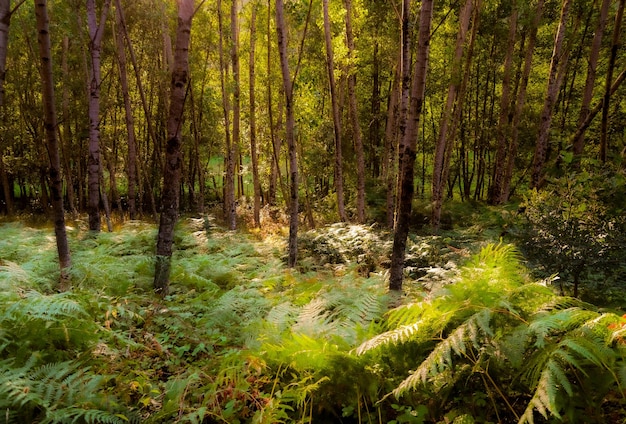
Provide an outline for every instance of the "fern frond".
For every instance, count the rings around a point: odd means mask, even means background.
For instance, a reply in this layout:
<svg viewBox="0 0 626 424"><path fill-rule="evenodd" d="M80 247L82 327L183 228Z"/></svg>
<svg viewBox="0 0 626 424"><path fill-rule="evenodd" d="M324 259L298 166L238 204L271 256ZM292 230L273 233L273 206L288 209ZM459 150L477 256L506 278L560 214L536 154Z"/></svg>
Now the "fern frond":
<svg viewBox="0 0 626 424"><path fill-rule="evenodd" d="M380 334L364 342L356 348L355 353L358 355L362 355L367 352L389 344L397 345L398 344L403 343L411 339L421 328L421 323L415 323L410 325L404 325L398 328Z"/></svg>
<svg viewBox="0 0 626 424"><path fill-rule="evenodd" d="M533 415L535 410L539 412L544 418L548 419L548 412L558 418L561 418L558 406L557 399L560 387L567 387L565 390L569 393L573 393L571 385L559 363L554 359L549 359L541 373L541 375L532 397L524 413L520 419L518 424L528 423L533 424L534 420Z"/></svg>
<svg viewBox="0 0 626 424"><path fill-rule="evenodd" d="M468 348L467 342L471 342L474 347L479 347L479 332L488 337L492 335L493 333L488 324L492 313L488 310L482 310L471 317L452 331L447 338L440 342L435 347L427 357L411 375L399 384L397 388L393 390L393 394L397 397L401 396L406 392L416 389L419 385L427 382L431 377L439 374L445 370L452 368L453 364L453 355L460 356L464 356Z"/></svg>
<svg viewBox="0 0 626 424"><path fill-rule="evenodd" d="M596 318L598 313L576 307L550 312L543 311L534 316L529 326L529 332L535 336L535 347L540 348L545 347L549 337L555 334L566 332L578 327L590 319Z"/></svg>
<svg viewBox="0 0 626 424"><path fill-rule="evenodd" d="M60 317L86 317L88 315L82 306L73 298L71 293L64 293L49 295L44 295L34 290L30 290L18 301L14 303L7 309L6 314L14 319L18 318L25 319L41 319L47 321L52 321L56 320Z"/></svg>
<svg viewBox="0 0 626 424"><path fill-rule="evenodd" d="M56 423L81 423L83 422L87 424L128 424L130 421L124 414L116 414L106 411L95 409L85 409L78 407L70 407L47 411L47 416L41 422L41 424Z"/></svg>

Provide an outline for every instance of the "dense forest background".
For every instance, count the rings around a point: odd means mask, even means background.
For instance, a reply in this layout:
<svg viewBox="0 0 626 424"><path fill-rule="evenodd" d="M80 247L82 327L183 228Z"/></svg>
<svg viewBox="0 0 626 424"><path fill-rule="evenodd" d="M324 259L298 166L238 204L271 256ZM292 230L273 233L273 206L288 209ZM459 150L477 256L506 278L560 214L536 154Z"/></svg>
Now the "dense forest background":
<svg viewBox="0 0 626 424"><path fill-rule="evenodd" d="M360 423L623 422L626 416L626 294L626 202L623 22L625 0L419 0L231 0L118 0L0 1L0 309L0 407L7 423L98 423L147 422Z"/></svg>

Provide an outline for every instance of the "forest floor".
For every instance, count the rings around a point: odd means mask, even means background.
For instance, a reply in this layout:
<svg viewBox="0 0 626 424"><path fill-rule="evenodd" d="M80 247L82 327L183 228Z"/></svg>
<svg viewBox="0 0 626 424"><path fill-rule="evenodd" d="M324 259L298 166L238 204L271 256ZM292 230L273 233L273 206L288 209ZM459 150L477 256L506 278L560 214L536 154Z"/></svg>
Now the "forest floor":
<svg viewBox="0 0 626 424"><path fill-rule="evenodd" d="M72 256L72 290L61 294L55 290L58 275L54 235L50 227L26 221L0 222L0 361L9 371L0 372L0 407L7 412L7 422L59 422L73 416L79 422L228 422L428 422L424 405L394 404L383 410L367 403L363 393L351 399L341 399L343 383L309 370L354 366L336 362L355 348L377 333L390 304L412 304L459 278L461 266L489 243L498 243L515 211L483 208L454 218L453 227L435 236L412 232L407 251L407 276L402 299L390 299L385 283L392 240L390 232L376 225L334 224L300 233L298 269L286 268L286 230L277 224L260 230L225 231L210 216L182 218L176 232L170 295L160 300L152 291L156 226L147 222L129 221L117 224L111 233L90 234L83 219L67 222ZM380 392L383 388L361 387L357 390Z"/></svg>

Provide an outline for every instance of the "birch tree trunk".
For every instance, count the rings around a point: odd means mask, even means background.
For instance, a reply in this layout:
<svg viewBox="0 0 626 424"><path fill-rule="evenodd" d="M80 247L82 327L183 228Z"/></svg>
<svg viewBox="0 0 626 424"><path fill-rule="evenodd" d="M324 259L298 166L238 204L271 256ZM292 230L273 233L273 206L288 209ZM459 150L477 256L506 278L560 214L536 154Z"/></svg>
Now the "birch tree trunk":
<svg viewBox="0 0 626 424"><path fill-rule="evenodd" d="M505 202L509 199L511 188L511 182L517 154L518 144L519 125L521 121L526 98L528 83L532 66L533 55L537 39L538 29L542 18L544 5L544 0L538 0L535 9L535 13L530 31L529 39L526 51L524 57L524 63L514 108L506 167L506 170L502 187L501 198L501 202Z"/></svg>
<svg viewBox="0 0 626 424"><path fill-rule="evenodd" d="M352 5L351 0L345 0L346 14L345 18L349 65L348 76L349 111L351 120L357 161L357 221L361 224L365 222L365 167L364 150L361 129L359 124L357 103L356 90L356 70L354 69L355 51L354 39L352 27Z"/></svg>
<svg viewBox="0 0 626 424"><path fill-rule="evenodd" d="M389 290L402 291L404 263L414 188L414 165L416 156L417 140L417 132L424 101L426 76L428 64L430 33L433 11L433 0L422 0L420 13L418 43L410 100L410 107L406 130L399 147L400 198L392 251L389 286Z"/></svg>
<svg viewBox="0 0 626 424"><path fill-rule="evenodd" d="M155 292L161 296L166 296L169 292L169 280L174 230L179 211L181 168L182 164L181 151L182 140L181 135L184 107L189 79L189 50L191 25L194 11L194 0L178 0L178 19L172 76L170 90L170 107L167 124L167 138L165 162L163 173L162 205L157 242L154 288Z"/></svg>
<svg viewBox="0 0 626 424"><path fill-rule="evenodd" d="M536 144L532 168L531 180L530 184L532 188L538 188L542 181L543 168L545 163L549 136L554 107L560 88L562 80L558 78L559 74L564 74L561 71L565 66L567 62L567 55L563 53L563 47L570 8L571 0L563 0L559 25L555 38L555 42L550 65L548 85L543 108L540 119L540 126Z"/></svg>
<svg viewBox="0 0 626 424"><path fill-rule="evenodd" d="M611 0L602 0L599 17L594 34L588 62L586 79L578 122L579 127L583 124L589 114L597 72L596 72L602 40L608 16L609 7ZM573 140L573 153L577 158L582 154L584 146L584 133L582 133Z"/></svg>
<svg viewBox="0 0 626 424"><path fill-rule="evenodd" d="M335 148L334 176L338 213L340 221L347 222L347 216L345 211L344 198L343 169L342 168L343 164L342 149L342 132L341 121L334 74L334 61L332 43L328 5L328 0L323 0L324 31L326 51L326 63L329 82L333 123Z"/></svg>
<svg viewBox="0 0 626 424"><path fill-rule="evenodd" d="M129 92L128 78L127 73L127 58L124 43L124 32L122 10L120 0L116 0L116 15L117 35L116 40L118 64L120 75L120 82L124 103L127 134L128 156L127 170L128 174L128 197L129 215L131 220L136 219L137 214L136 205L137 170L136 171L137 157L134 120Z"/></svg>
<svg viewBox="0 0 626 424"><path fill-rule="evenodd" d="M255 72L255 58L256 36L256 6L252 5L250 24L250 41L249 64L249 110L250 140L250 150L252 165L252 172L254 192L254 208L253 210L254 224L258 229L260 225L261 187L259 177L258 154L257 150L256 133Z"/></svg>
<svg viewBox="0 0 626 424"><path fill-rule="evenodd" d="M65 225L63 202L61 170L57 132L57 119L55 105L50 36L49 31L49 21L46 0L35 0L35 7L41 70L43 107L44 111L44 125L46 134L47 148L50 163L49 172L55 234L60 268L60 283L59 287L61 291L69 290L69 268L71 264L70 254Z"/></svg>
<svg viewBox="0 0 626 424"><path fill-rule="evenodd" d="M105 0L101 11L100 22L97 22L95 0L87 0L87 18L89 30L90 73L89 78L89 145L88 168L88 201L89 229L93 231L100 231L101 225L99 206L100 200L100 171L101 167L100 148L100 132L99 128L100 110L101 60L101 45L105 27L105 23L111 0Z"/></svg>
<svg viewBox="0 0 626 424"><path fill-rule="evenodd" d="M457 102L459 97L458 94L462 78L462 61L465 43L472 13L473 4L473 0L466 0L459 14L459 30L457 37L452 65L451 66L451 79L448 89L447 97L440 125L439 135L436 145L435 152L432 191L433 210L432 213L432 225L435 230L438 230L440 223L442 205L445 187L447 182L445 176L447 175L446 162L446 157L453 147L454 135L454 131L450 128L456 126L453 117L455 111L458 107Z"/></svg>
<svg viewBox="0 0 626 424"><path fill-rule="evenodd" d="M10 0L0 0L0 116L3 122L5 118L5 109L4 100L6 72L6 63L11 13L10 6ZM9 183L4 164L4 159L5 141L4 143L3 133L0 137L0 178L2 182L3 191L5 202L7 215L12 215L13 211L11 187Z"/></svg>
<svg viewBox="0 0 626 424"><path fill-rule="evenodd" d="M509 31L507 39L507 47L504 66L502 85L502 94L500 100L500 110L497 131L497 142L495 162L494 178L490 195L490 203L496 205L502 203L502 189L506 172L507 142L509 138L510 130L510 125L509 116L511 116L510 109L511 79L513 60L513 56L516 38L518 14L518 10L515 4L509 20Z"/></svg>
<svg viewBox="0 0 626 424"><path fill-rule="evenodd" d="M601 126L600 151L599 155L600 159L603 163L607 161L608 149L608 120L609 106L611 94L611 89L613 74L618 52L621 45L620 39L621 27L624 12L625 0L619 0L618 9L616 13L611 48L611 52L608 65L603 104Z"/></svg>
<svg viewBox="0 0 626 424"><path fill-rule="evenodd" d="M288 248L288 266L291 268L295 267L297 260L297 242L299 201L298 192L298 168L295 137L294 132L295 122L293 106L293 84L291 79L288 61L286 24L285 24L283 0L276 0L275 8L278 46L280 59L284 93L285 97L286 123L286 140L288 145L290 185L290 200L289 204L290 214L290 218Z"/></svg>

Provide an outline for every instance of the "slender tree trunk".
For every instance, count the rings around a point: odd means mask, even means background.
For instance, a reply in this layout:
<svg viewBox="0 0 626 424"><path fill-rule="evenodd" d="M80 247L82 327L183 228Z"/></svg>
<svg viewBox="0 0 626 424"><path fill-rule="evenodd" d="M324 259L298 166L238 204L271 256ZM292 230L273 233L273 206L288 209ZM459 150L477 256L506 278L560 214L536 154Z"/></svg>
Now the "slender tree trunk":
<svg viewBox="0 0 626 424"><path fill-rule="evenodd" d="M137 171L136 167L137 161L137 153L135 137L134 117L132 111L131 101L129 93L129 89L127 71L127 58L124 43L124 30L121 4L121 0L116 0L116 13L117 35L116 40L118 64L120 75L120 83L124 102L128 149L128 162L127 166L128 178L128 199L129 215L131 220L136 219L137 215L136 201Z"/></svg>
<svg viewBox="0 0 626 424"><path fill-rule="evenodd" d="M235 180L235 152L231 141L230 122L230 111L231 107L226 87L227 71L227 67L224 55L223 38L224 40L223 22L221 0L218 0L219 51L220 71L220 79L222 96L225 136L225 165L224 188L224 215L228 226L233 230L236 226Z"/></svg>
<svg viewBox="0 0 626 424"><path fill-rule="evenodd" d="M402 40L401 51L401 91L399 111L397 140L398 152L398 156L400 153L400 146L406 136L408 117L409 102L411 83L411 72L410 68L411 62L411 40L410 17L410 0L403 0L402 6L401 27L401 36ZM401 178L404 178L399 168L397 178L395 185L396 190L395 195L396 204L394 206L394 228L396 225L400 206L399 201L402 197L402 189Z"/></svg>
<svg viewBox="0 0 626 424"><path fill-rule="evenodd" d="M505 59L502 86L502 92L500 100L500 111L497 129L497 144L495 162L494 178L490 198L491 204L498 204L502 203L502 188L506 171L507 142L509 138L510 130L510 125L509 116L511 116L510 110L511 76L513 64L513 59L517 28L518 10L515 4L509 20L509 31L507 41L507 47Z"/></svg>
<svg viewBox="0 0 626 424"><path fill-rule="evenodd" d="M430 33L433 11L433 0L422 0L421 6L417 52L410 101L410 109L406 131L399 147L400 190L401 196L399 200L399 210L394 237L391 262L389 289L396 291L402 290L404 263L414 188L414 164L416 155L417 139L417 132L424 101L426 76L428 64Z"/></svg>
<svg viewBox="0 0 626 424"><path fill-rule="evenodd" d="M380 67L379 42L375 41L373 52L372 90L371 95L371 104L370 108L371 118L371 122L369 128L369 143L370 147L369 162L371 169L371 176L378 179L381 175L381 167L386 166L381 164L380 150L381 138L381 118Z"/></svg>
<svg viewBox="0 0 626 424"><path fill-rule="evenodd" d="M99 206L100 200L100 169L101 165L100 150L100 133L99 124L100 114L101 56L101 45L105 27L105 23L111 0L105 0L103 5L99 25L96 19L96 9L95 0L87 0L87 18L89 30L89 49L91 59L89 81L89 145L88 168L88 201L89 229L93 231L100 231L101 227Z"/></svg>
<svg viewBox="0 0 626 424"><path fill-rule="evenodd" d="M349 111L351 120L356 154L357 164L357 219L358 223L365 223L365 164L364 151L361 130L358 117L358 113L356 91L356 70L354 66L355 54L354 52L355 48L354 38L352 28L352 4L351 0L345 0L346 14L345 20L346 26L346 36L348 51L348 56L350 67L348 74Z"/></svg>
<svg viewBox="0 0 626 424"><path fill-rule="evenodd" d="M400 76L401 60L394 73L394 77L390 92L390 96L388 104L387 116L385 134L385 155L384 160L385 166L383 175L386 181L387 190L386 197L386 224L389 229L393 229L395 221L395 215L397 172L397 151L399 110L400 86Z"/></svg>
<svg viewBox="0 0 626 424"><path fill-rule="evenodd" d="M46 0L34 0L37 24L38 40L41 63L42 93L44 112L44 125L46 133L47 147L50 162L49 175L51 186L55 234L60 268L60 283L59 288L63 291L69 289L69 268L71 264L70 254L66 231L63 204L61 168L57 135L57 120L55 106L50 35L49 30L49 21Z"/></svg>
<svg viewBox="0 0 626 424"><path fill-rule="evenodd" d="M626 0L619 0L619 5L616 13L611 48L611 53L608 66L603 103L601 126L600 151L600 159L603 163L607 161L608 149L608 118L610 98L611 96L610 89L612 84L613 74L618 52L621 46L620 37L622 20L623 18L625 4Z"/></svg>
<svg viewBox="0 0 626 424"><path fill-rule="evenodd" d="M593 91L596 78L596 73L603 35L605 30L609 7L611 0L602 0L599 18L596 27L589 56L585 86L583 92L583 97L578 122L579 128L590 113L590 107L593 96ZM582 154L584 146L584 134L580 134L573 142L573 153L577 158Z"/></svg>
<svg viewBox="0 0 626 424"><path fill-rule="evenodd" d="M328 0L323 0L324 29L326 52L326 63L329 81L334 133L335 148L334 177L338 212L340 221L347 221L344 202L343 166L342 149L342 130L338 99L334 74L334 62L328 5Z"/></svg>
<svg viewBox="0 0 626 424"><path fill-rule="evenodd" d="M543 169L545 163L548 144L549 132L553 115L553 111L562 81L558 78L567 63L567 53L564 54L563 47L570 8L571 0L563 0L560 21L555 40L550 66L548 86L543 108L540 119L540 126L536 144L531 177L531 188L538 188L541 184Z"/></svg>
<svg viewBox="0 0 626 424"><path fill-rule="evenodd" d="M71 213L76 214L76 204L71 164L72 138L73 140L69 110L69 103L70 99L69 95L68 84L64 83L62 97L62 116L64 130L62 134L59 126L59 140L61 151L63 167L65 168L65 177L67 189L68 206ZM68 64L69 48L69 39L66 35L63 39L62 72L64 81L69 81L69 68Z"/></svg>
<svg viewBox="0 0 626 424"><path fill-rule="evenodd" d="M169 292L169 280L174 230L179 211L181 168L182 164L181 151L181 134L185 101L189 79L189 50L191 26L194 9L194 0L178 0L178 20L172 77L170 91L170 107L167 125L167 138L165 164L163 172L162 209L160 219L157 243L154 288L155 292L161 296L166 296Z"/></svg>
<svg viewBox="0 0 626 424"><path fill-rule="evenodd" d="M10 21L12 13L10 9L10 0L0 0L0 117L3 123L6 118L6 113L4 101L6 72L6 63L8 43ZM7 215L12 215L13 209L11 188L9 182L4 163L4 151L5 149L4 134L0 134L0 178L2 181L3 192L5 201Z"/></svg>
<svg viewBox="0 0 626 424"><path fill-rule="evenodd" d="M241 175L240 132L240 125L241 121L240 116L241 112L240 91L240 73L239 50L239 34L238 11L238 0L231 0L231 57L233 80L233 95L232 107L233 111L232 132L232 143L231 147L234 162L232 163L234 173L233 177ZM229 214L229 228L233 231L236 227L236 202L235 200L230 204L231 210ZM238 179L239 192L240 196L242 189L240 179Z"/></svg>
<svg viewBox="0 0 626 424"><path fill-rule="evenodd" d="M254 192L254 208L253 210L254 224L258 229L260 226L261 186L260 187L257 145L256 136L256 115L255 92L255 58L256 36L256 6L252 4L252 9L250 21L250 32L249 89L249 110L250 140L250 150L252 165L252 172Z"/></svg>
<svg viewBox="0 0 626 424"><path fill-rule="evenodd" d="M532 64L533 55L537 39L538 30L543 14L544 0L538 0L535 11L527 47L524 57L524 63L522 71L521 80L518 87L511 127L511 136L509 144L508 155L506 167L506 171L502 187L501 202L505 202L509 199L512 176L515 166L515 160L517 155L518 143L519 125L521 121L526 98L527 90Z"/></svg>
<svg viewBox="0 0 626 424"><path fill-rule="evenodd" d="M459 13L459 30L457 37L454 56L451 68L451 81L448 88L447 98L441 121L438 140L436 144L432 191L433 208L432 215L432 224L434 229L438 230L440 223L442 205L445 187L447 182L445 177L447 174L446 157L452 149L452 145L454 141L454 128L456 124L453 118L455 111L459 109L458 100L460 96L458 94L462 78L462 60L466 38L472 14L473 0L467 0Z"/></svg>
<svg viewBox="0 0 626 424"><path fill-rule="evenodd" d="M283 0L276 0L276 18L277 36L283 83L285 98L286 120L286 138L288 147L289 161L290 185L290 201L289 205L290 213L290 219L288 249L288 266L291 268L295 267L297 259L297 241L299 200L298 193L298 168L295 137L294 132L295 123L293 105L293 85L290 74L288 61L286 24L285 24Z"/></svg>

